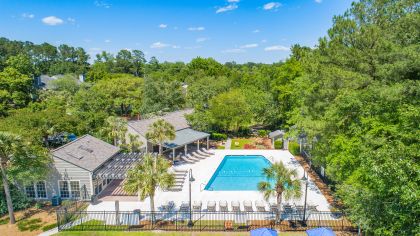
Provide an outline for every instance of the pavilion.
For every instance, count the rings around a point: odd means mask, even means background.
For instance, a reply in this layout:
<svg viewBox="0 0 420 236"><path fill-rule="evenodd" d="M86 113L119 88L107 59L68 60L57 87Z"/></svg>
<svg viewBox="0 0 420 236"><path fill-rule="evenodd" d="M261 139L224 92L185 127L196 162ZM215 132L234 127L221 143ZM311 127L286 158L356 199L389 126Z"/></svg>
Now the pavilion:
<svg viewBox="0 0 420 236"><path fill-rule="evenodd" d="M205 147L209 149L209 138L210 134L192 129L187 120L185 116L192 113L194 109L185 109L177 111L168 113L164 115L146 119L130 121L128 123L128 131L129 133L138 135L140 139L143 143L143 147L146 152L154 152L158 145L159 144L154 143L146 138L146 134L149 128L149 126L159 119L163 119L167 122L173 125L175 129L175 138L172 140L167 140L163 145L163 152L165 153L172 152L172 158L175 158L177 150L182 150L187 155L189 145L195 143L198 150L200 147L200 141L202 144L205 140Z"/></svg>

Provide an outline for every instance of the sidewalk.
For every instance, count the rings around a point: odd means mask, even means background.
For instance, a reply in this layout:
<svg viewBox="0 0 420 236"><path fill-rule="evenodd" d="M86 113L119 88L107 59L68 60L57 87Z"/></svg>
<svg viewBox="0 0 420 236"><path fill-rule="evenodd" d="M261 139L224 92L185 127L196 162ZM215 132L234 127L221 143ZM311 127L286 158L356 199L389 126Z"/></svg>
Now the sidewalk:
<svg viewBox="0 0 420 236"><path fill-rule="evenodd" d="M229 138L228 138L225 145L225 150L231 149L231 144L232 140Z"/></svg>

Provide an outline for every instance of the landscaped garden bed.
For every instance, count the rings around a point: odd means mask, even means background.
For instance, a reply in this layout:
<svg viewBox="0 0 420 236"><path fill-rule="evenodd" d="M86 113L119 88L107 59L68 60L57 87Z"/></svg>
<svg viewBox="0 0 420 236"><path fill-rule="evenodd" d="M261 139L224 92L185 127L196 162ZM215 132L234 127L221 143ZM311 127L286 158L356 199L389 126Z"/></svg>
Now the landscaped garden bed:
<svg viewBox="0 0 420 236"><path fill-rule="evenodd" d="M231 145L231 149L272 149L271 143L270 139L266 138L254 137L250 137L252 138L242 138L232 139Z"/></svg>

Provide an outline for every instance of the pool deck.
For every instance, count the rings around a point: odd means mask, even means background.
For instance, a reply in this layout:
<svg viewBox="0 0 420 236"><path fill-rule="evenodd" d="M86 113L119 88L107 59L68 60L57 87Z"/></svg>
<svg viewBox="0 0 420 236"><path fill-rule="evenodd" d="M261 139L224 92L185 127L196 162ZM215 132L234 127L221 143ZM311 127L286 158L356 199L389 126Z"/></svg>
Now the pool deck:
<svg viewBox="0 0 420 236"><path fill-rule="evenodd" d="M204 190L204 188L223 159L225 155L261 155L267 158L271 162L283 162L288 168L292 168L297 170L299 176L303 176L303 168L291 153L286 150L213 150L214 155L198 162L193 164L184 164L173 167L178 170L189 170L191 167L195 181L191 184L192 192L192 201L202 201L202 209L206 209L208 201L216 201L216 209L219 210L219 201L224 200L228 202L229 210L231 210L231 201L239 201L241 206L241 210L243 210L243 201L248 200L252 201L255 210L255 200L264 200L262 194L257 191L210 191ZM115 200L119 200L120 211L132 211L136 209L140 209L144 211L150 210L150 201L148 198L143 201L138 201L137 197L129 196L105 196L98 201L98 203L89 205L88 211L115 211ZM173 201L175 205L175 209L179 208L182 202L188 202L189 198L189 185L186 177L182 190L177 192L165 192L158 189L156 193L155 200L156 211L164 202ZM326 199L318 188L310 179L308 187L308 196L307 201L309 205L316 205L318 211L329 211L329 205ZM285 201L291 204L303 205L304 201L304 185L302 182L303 194L301 199ZM276 202L273 197L269 202Z"/></svg>

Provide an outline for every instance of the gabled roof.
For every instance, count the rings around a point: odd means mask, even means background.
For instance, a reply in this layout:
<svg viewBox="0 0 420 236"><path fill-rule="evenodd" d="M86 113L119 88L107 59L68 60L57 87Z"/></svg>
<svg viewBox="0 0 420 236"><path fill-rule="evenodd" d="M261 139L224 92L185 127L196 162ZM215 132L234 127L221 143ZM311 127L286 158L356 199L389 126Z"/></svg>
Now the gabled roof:
<svg viewBox="0 0 420 236"><path fill-rule="evenodd" d="M93 171L102 164L121 150L119 148L105 142L90 135L85 135L50 152L55 157L61 159L89 171Z"/></svg>
<svg viewBox="0 0 420 236"><path fill-rule="evenodd" d="M194 130L190 128L186 128L186 129L179 130L175 132L175 139L170 141L165 142L164 145L167 148L174 148L188 144L189 144L198 140L203 139L210 136L210 134Z"/></svg>
<svg viewBox="0 0 420 236"><path fill-rule="evenodd" d="M155 117L148 119L138 120L134 121L130 121L129 120L128 125L132 128L139 134L145 137L148 130L149 126L159 119L163 119L174 126L175 130L176 131L190 127L185 117L185 115L193 113L193 109L184 109L186 110L181 110L173 112L168 113L162 116Z"/></svg>
<svg viewBox="0 0 420 236"><path fill-rule="evenodd" d="M276 130L274 131L269 133L269 138L282 137L284 136L285 132L282 130Z"/></svg>

